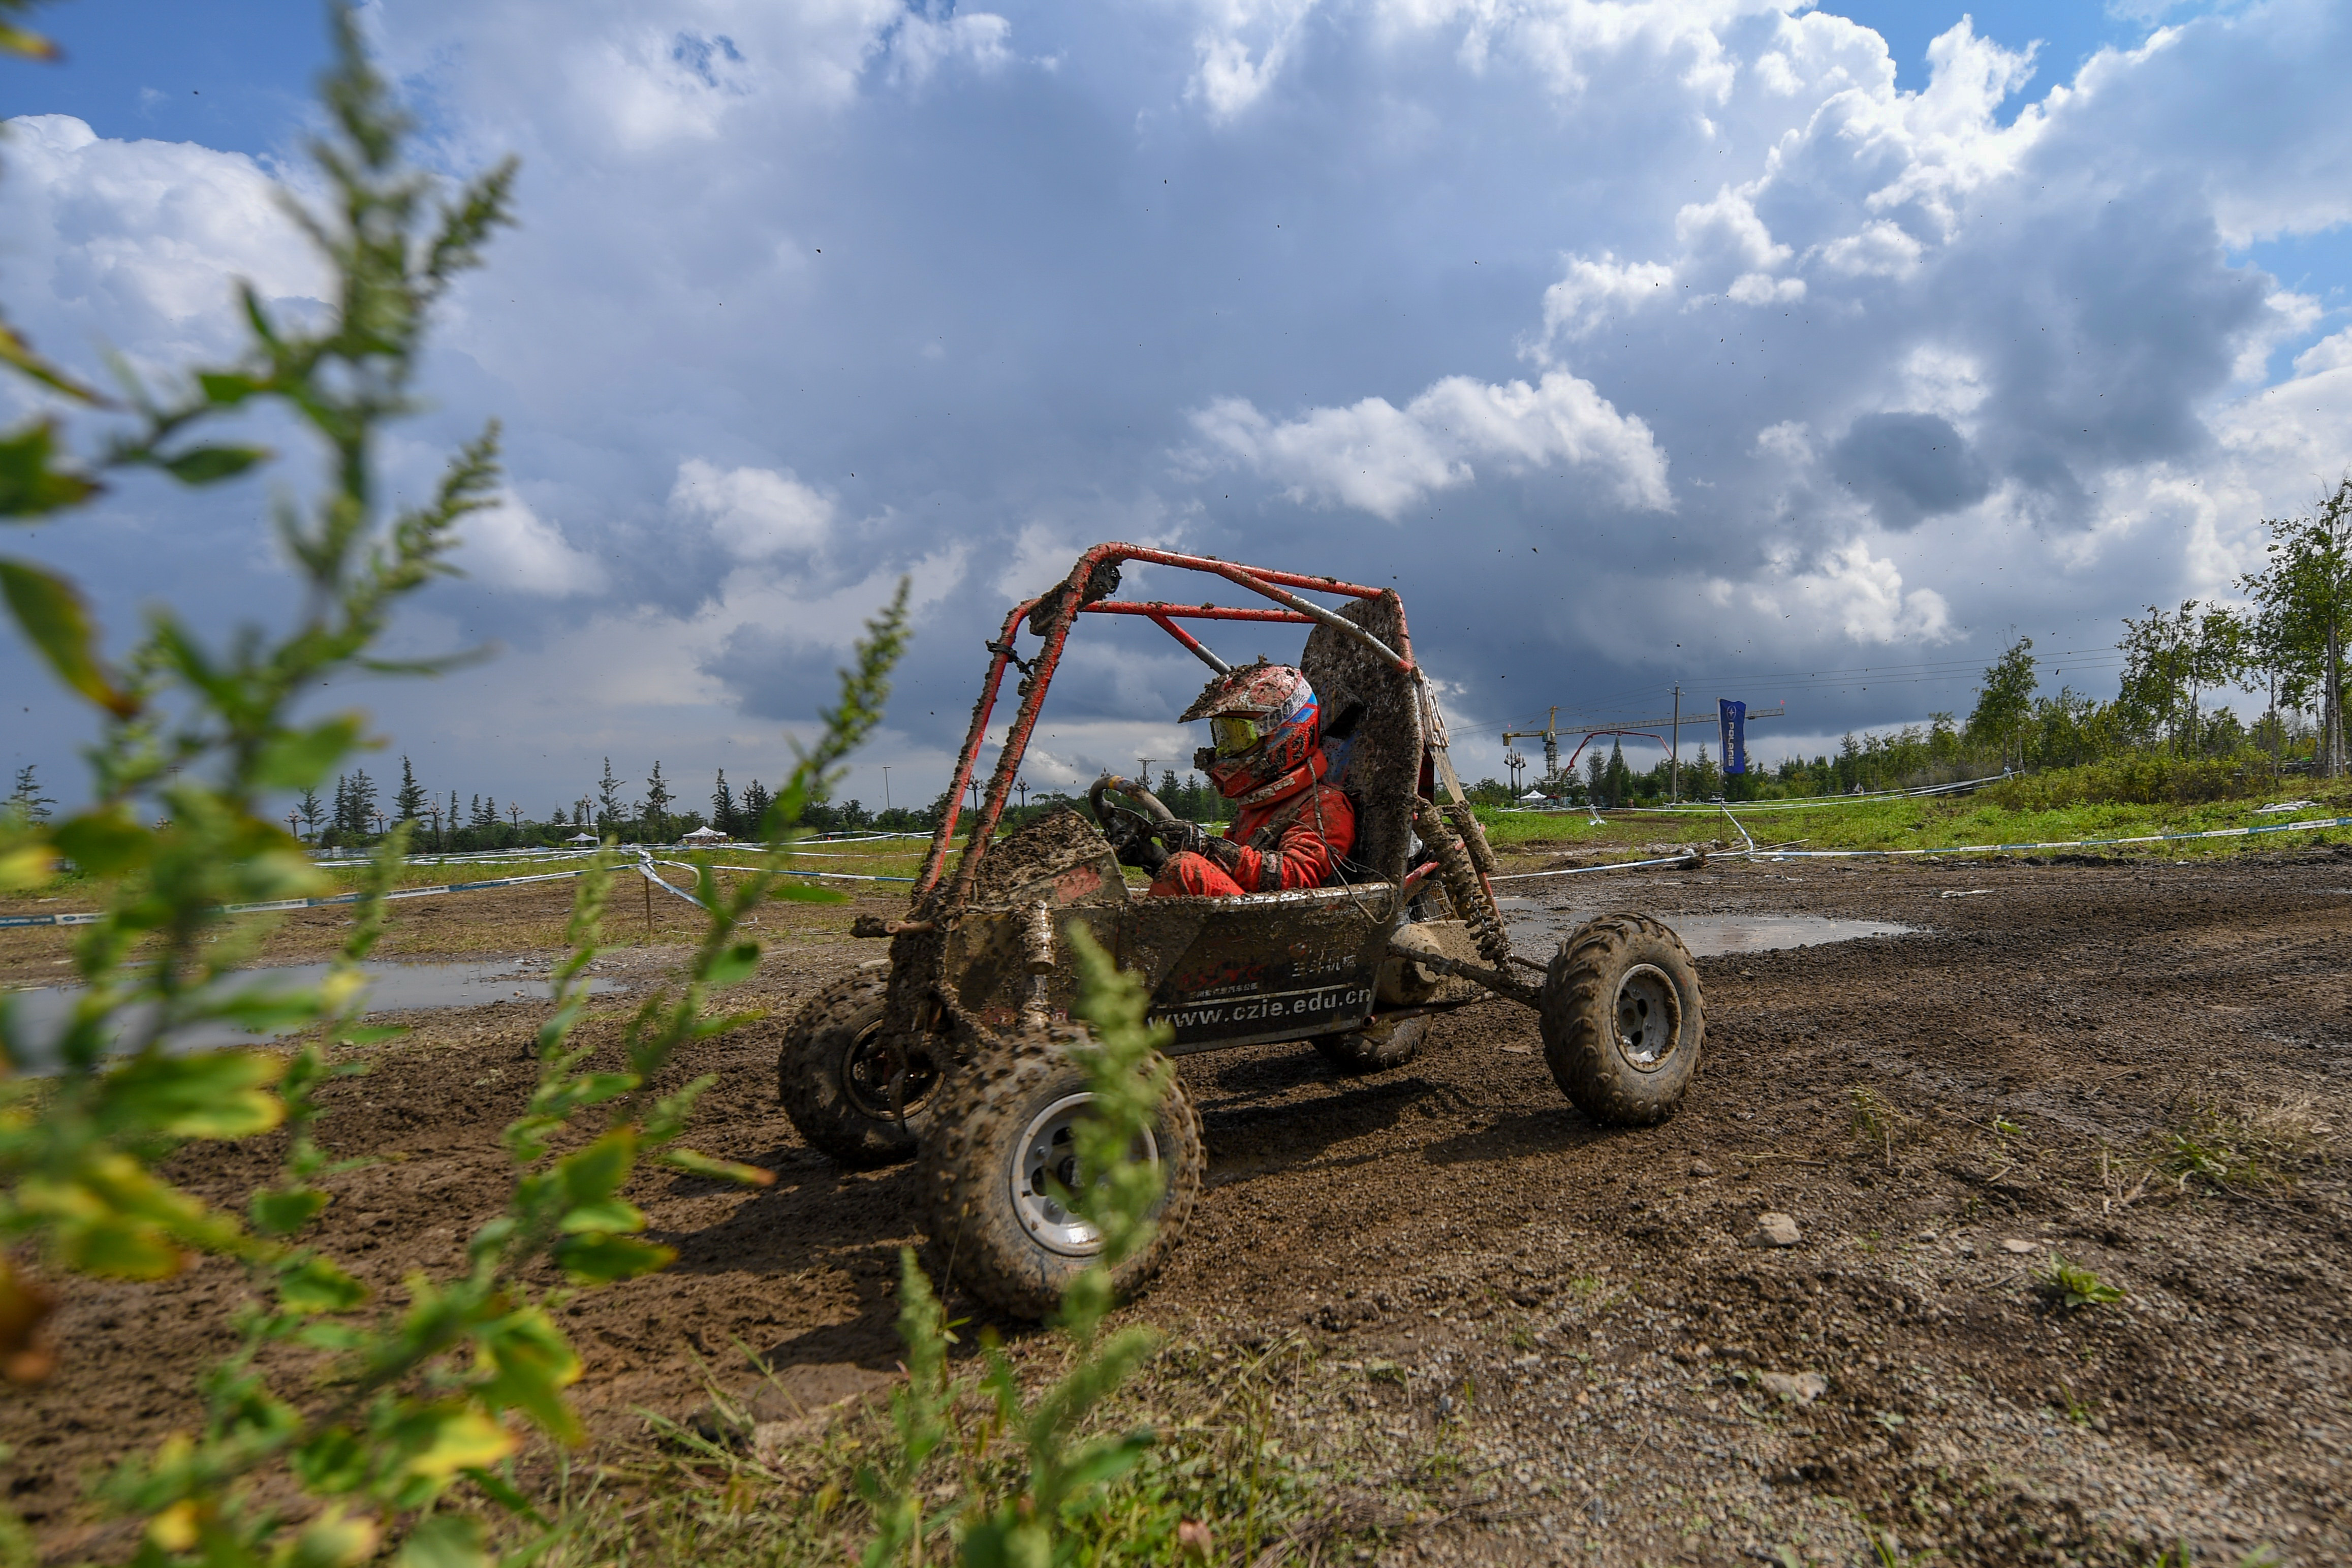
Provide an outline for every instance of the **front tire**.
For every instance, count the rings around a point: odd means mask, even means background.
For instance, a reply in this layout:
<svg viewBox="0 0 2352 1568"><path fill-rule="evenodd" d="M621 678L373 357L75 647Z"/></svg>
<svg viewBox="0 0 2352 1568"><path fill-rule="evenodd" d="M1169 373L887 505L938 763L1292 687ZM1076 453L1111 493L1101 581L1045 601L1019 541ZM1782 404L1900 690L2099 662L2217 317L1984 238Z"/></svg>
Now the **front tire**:
<svg viewBox="0 0 2352 1568"><path fill-rule="evenodd" d="M1030 1039L988 1054L953 1075L937 1101L922 1156L937 1260L957 1282L993 1307L1016 1317L1042 1320L1057 1307L1066 1288L1101 1253L1100 1238L1090 1225L1053 1199L1045 1177L1066 1184L1073 1178L1070 1127L1092 1099L1084 1073L1060 1041ZM1165 1173L1152 1240L1113 1271L1114 1290L1123 1299L1155 1275L1175 1245L1199 1196L1205 1163L1197 1116L1180 1081L1173 1079L1141 1151Z"/></svg>
<svg viewBox="0 0 2352 1568"><path fill-rule="evenodd" d="M884 1030L887 974L860 974L826 988L803 1007L787 1028L778 1058L779 1088L784 1110L805 1141L830 1156L856 1167L886 1164L913 1157L936 1098L941 1074L930 1057L919 1047L901 1056L887 1049ZM892 1079L903 1064L905 1074L894 1110Z"/></svg>
<svg viewBox="0 0 2352 1568"><path fill-rule="evenodd" d="M1401 1019L1373 1018L1360 1028L1339 1034L1314 1037L1312 1045L1338 1072L1352 1076L1385 1071L1404 1065L1416 1058L1432 1021L1426 1015Z"/></svg>
<svg viewBox="0 0 2352 1568"><path fill-rule="evenodd" d="M1598 1123L1624 1126L1652 1125L1664 1121L1677 1109L1697 1069L1704 1044L1704 1005L1699 977L1686 946L1670 928L1647 917L1628 914L1590 921L1564 942L1549 965L1540 996L1540 1026L1548 1063L1557 1081L1576 1107Z"/></svg>

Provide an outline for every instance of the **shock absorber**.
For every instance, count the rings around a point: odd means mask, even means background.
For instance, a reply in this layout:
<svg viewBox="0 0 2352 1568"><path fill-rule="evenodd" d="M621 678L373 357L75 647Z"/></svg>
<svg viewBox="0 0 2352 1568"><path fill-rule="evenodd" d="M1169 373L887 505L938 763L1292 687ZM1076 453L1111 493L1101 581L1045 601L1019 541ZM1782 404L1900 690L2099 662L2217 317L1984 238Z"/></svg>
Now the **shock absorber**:
<svg viewBox="0 0 2352 1568"><path fill-rule="evenodd" d="M1511 946L1470 849L1444 815L1426 798L1416 797L1413 815L1414 830L1435 857L1442 882L1456 913L1464 920L1483 958L1498 971L1509 967Z"/></svg>

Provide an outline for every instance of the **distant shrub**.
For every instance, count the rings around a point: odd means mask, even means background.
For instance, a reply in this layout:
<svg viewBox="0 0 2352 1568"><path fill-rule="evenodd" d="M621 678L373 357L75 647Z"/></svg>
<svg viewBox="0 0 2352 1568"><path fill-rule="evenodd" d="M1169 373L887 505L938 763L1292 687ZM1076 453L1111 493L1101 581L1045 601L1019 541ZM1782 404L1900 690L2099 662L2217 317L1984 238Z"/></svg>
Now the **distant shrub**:
<svg viewBox="0 0 2352 1568"><path fill-rule="evenodd" d="M1986 787L1977 797L2000 808L2017 811L2047 811L2088 805L2142 805L2198 804L2259 795L2270 792L2275 777L2268 758L2249 754L2220 759L2181 758L2151 752L2116 757L2095 763L2023 776Z"/></svg>

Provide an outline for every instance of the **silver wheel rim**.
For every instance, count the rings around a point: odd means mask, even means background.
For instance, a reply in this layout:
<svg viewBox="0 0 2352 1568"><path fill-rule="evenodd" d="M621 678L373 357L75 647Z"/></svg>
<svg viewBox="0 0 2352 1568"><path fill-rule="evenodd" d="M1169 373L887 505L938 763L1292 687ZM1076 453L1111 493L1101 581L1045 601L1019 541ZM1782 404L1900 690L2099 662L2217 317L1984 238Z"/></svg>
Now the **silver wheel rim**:
<svg viewBox="0 0 2352 1568"><path fill-rule="evenodd" d="M1619 980L1612 1014L1616 1047L1620 1056L1631 1066L1643 1072L1656 1072L1672 1057L1679 1043L1681 1015L1679 993L1670 976L1655 965L1644 963L1630 967Z"/></svg>
<svg viewBox="0 0 2352 1568"><path fill-rule="evenodd" d="M1056 1199L1050 1184L1057 1183L1066 1191L1074 1187L1076 1176L1076 1125L1094 1097L1082 1091L1053 1101L1030 1121L1020 1140L1010 1180L1013 1209L1024 1232L1042 1247L1066 1257L1090 1257L1100 1251L1101 1237L1095 1226ZM1155 1133L1148 1127L1139 1140L1139 1156L1156 1165L1160 1160Z"/></svg>

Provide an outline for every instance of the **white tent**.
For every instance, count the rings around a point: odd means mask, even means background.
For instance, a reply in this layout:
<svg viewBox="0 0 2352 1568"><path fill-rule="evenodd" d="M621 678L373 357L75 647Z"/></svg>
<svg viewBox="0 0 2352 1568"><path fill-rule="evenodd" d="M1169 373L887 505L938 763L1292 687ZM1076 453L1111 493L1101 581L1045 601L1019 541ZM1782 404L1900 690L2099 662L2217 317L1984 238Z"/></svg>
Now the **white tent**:
<svg viewBox="0 0 2352 1568"><path fill-rule="evenodd" d="M682 842L698 843L721 842L727 839L727 835L709 826L700 826L683 836Z"/></svg>
<svg viewBox="0 0 2352 1568"><path fill-rule="evenodd" d="M563 841L568 844L576 844L593 846L600 841L592 834L583 831Z"/></svg>

